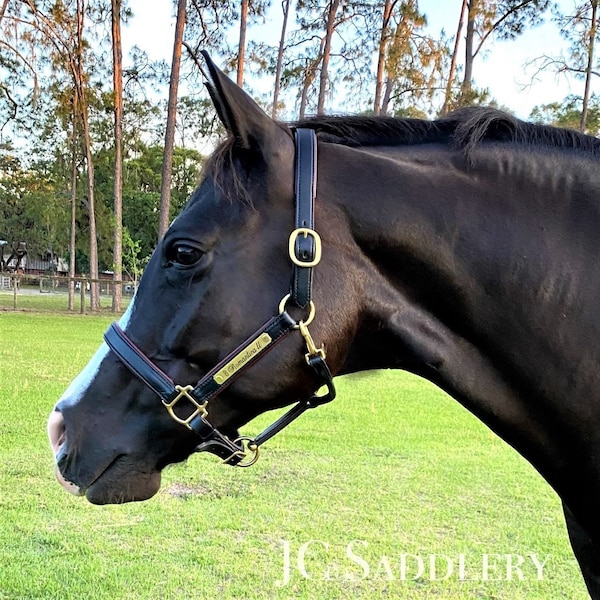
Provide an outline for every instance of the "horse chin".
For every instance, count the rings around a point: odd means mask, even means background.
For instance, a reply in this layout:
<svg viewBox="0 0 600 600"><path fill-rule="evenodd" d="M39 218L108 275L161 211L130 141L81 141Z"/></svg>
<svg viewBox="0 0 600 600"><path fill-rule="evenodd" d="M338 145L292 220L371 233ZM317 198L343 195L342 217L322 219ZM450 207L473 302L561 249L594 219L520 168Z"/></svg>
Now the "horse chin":
<svg viewBox="0 0 600 600"><path fill-rule="evenodd" d="M160 488L161 482L161 471L136 471L131 469L131 465L126 457L121 457L111 465L112 466L84 490L85 497L90 503L98 505L111 504L120 504L131 502L148 500L156 494Z"/></svg>
<svg viewBox="0 0 600 600"><path fill-rule="evenodd" d="M56 464L55 473L56 478L64 490L75 496L85 496L90 503L97 504L120 504L128 502L147 500L156 494L160 488L161 482L161 471L129 471L127 465L128 461L121 461L121 457L114 462L97 478L86 487L81 487L65 478L62 473L60 467Z"/></svg>

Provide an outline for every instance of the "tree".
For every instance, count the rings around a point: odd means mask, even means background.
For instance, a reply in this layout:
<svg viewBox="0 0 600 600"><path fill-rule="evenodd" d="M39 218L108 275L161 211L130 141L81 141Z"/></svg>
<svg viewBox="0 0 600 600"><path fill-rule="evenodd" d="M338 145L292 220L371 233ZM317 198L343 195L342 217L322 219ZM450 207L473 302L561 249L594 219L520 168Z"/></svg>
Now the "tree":
<svg viewBox="0 0 600 600"><path fill-rule="evenodd" d="M583 80L584 84L582 93L579 97L579 129L583 131L590 130L587 123L589 106L591 97L591 84L593 76L599 75L598 70L594 68L595 62L595 45L598 34L598 0L586 0L576 4L569 14L557 12L553 20L559 25L561 35L570 43L567 52L554 55L543 55L531 62L538 65L538 72L550 69L557 73ZM570 95L563 103L570 104L577 96Z"/></svg>
<svg viewBox="0 0 600 600"><path fill-rule="evenodd" d="M34 25L31 21L27 3L22 1L17 3L11 4L8 0L4 0L0 8L0 66L2 70L2 78L0 82L0 132L4 133L5 127L12 122L27 120L28 116L28 110L34 108L39 94L39 69L38 40L36 36L31 34Z"/></svg>
<svg viewBox="0 0 600 600"><path fill-rule="evenodd" d="M122 122L123 104L122 48L121 35L121 16L122 0L111 0L111 23L113 59L114 118L114 146L115 150L114 189L114 272L113 276L115 283L112 302L112 310L116 312L121 310L122 298L122 232L123 228L122 219L122 174L123 158L122 154L123 146L122 136L123 132Z"/></svg>
<svg viewBox="0 0 600 600"><path fill-rule="evenodd" d="M592 76L599 74L594 69L594 58L595 43L598 32L597 22L598 18L598 0L587 0L575 6L573 14L567 15L559 14L556 20L560 26L561 33L570 43L567 58L562 61L559 71L573 73L575 77L584 79L584 89L581 101L580 121L579 128L582 132L586 130L591 89Z"/></svg>
<svg viewBox="0 0 600 600"><path fill-rule="evenodd" d="M587 60L585 72L585 81L580 124L580 130L585 131L587 123L588 111L588 107L590 99L591 87L591 80L593 72L594 52L595 41L597 32L598 12L598 0L590 0L589 4L591 8L590 23L588 32L587 49Z"/></svg>
<svg viewBox="0 0 600 600"><path fill-rule="evenodd" d="M99 285L97 281L99 277L98 254L98 242L96 224L94 174L94 165L89 120L89 111L87 93L87 76L85 68L86 63L84 55L84 48L85 44L83 35L85 15L85 0L77 0L76 7L76 45L72 59L72 73L75 85L75 92L79 109L82 128L82 134L87 170L87 203L89 219L89 273L92 280L90 286L90 309L96 311L100 309L99 292Z"/></svg>
<svg viewBox="0 0 600 600"><path fill-rule="evenodd" d="M380 31L377 58L377 65L374 100L373 111L375 115L380 114L382 93L383 92L386 58L387 48L390 35L390 29L392 13L396 2L391 0L384 0L382 20Z"/></svg>
<svg viewBox="0 0 600 600"><path fill-rule="evenodd" d="M473 68L473 63L486 41L492 36L502 40L510 40L515 38L525 30L527 26L534 26L540 23L544 12L550 4L550 0L468 0L467 21L467 27L465 41L465 57L463 81L461 87L461 97L459 101L461 105L469 104L472 100Z"/></svg>
<svg viewBox="0 0 600 600"><path fill-rule="evenodd" d="M272 104L271 116L274 120L277 115L279 100L279 95L281 87L281 80L286 37L288 20L290 11L291 0L282 0L282 25L278 49L277 53Z"/></svg>
<svg viewBox="0 0 600 600"><path fill-rule="evenodd" d="M248 18L250 0L241 0L240 28L239 29L238 55L237 66L237 85L243 87L245 61L246 43L246 37Z"/></svg>
<svg viewBox="0 0 600 600"><path fill-rule="evenodd" d="M168 229L171 197L171 173L173 157L173 151L175 132L178 91L183 39L186 15L186 0L178 0L176 24L169 87L169 97L164 147L159 225L158 232L158 240L162 238Z"/></svg>
<svg viewBox="0 0 600 600"><path fill-rule="evenodd" d="M144 267L147 263L150 257L149 255L142 255L141 244L138 240L133 239L126 228L124 228L123 233L124 250L123 255L124 266L128 274L134 283L134 289L136 289Z"/></svg>
<svg viewBox="0 0 600 600"><path fill-rule="evenodd" d="M9 230L4 239L21 238L25 232L30 254L45 254L48 248L69 259L70 275L86 270L96 279L100 268L118 270L118 256L119 188L123 186L122 203L124 225L140 224L140 249L148 256L155 246L158 224L162 146L155 145L159 129L164 132L159 105L135 96L147 86L148 74L157 71L148 64L142 53L136 51L135 62L125 73L127 83L119 93L119 27L120 21L115 18L111 26L114 73L113 89L109 90L107 72L96 60L100 53L108 49L104 27L106 9L111 10L113 17L123 10L123 0L111 0L111 5L73 0L23 0L13 3L0 3L0 63L10 55L7 47L2 45L2 26L10 19L14 38L24 45L14 47L24 56L28 56L39 83L33 108L33 95L19 97L17 114L21 127L32 133L22 159L15 158L14 176L10 176L8 167L2 172L6 195L0 188L0 232ZM175 147L173 152L171 218L177 214L196 185L202 159L195 150ZM207 99L201 102L194 98L185 103L179 115L185 135L208 129ZM153 171L150 189L136 171ZM27 69L20 68L19 94L25 88ZM123 177L118 173L121 161L123 165ZM74 293L71 289L71 307L74 303ZM6 145L7 162L11 152ZM23 8L23 14L15 12L16 8ZM119 97L126 97L125 107ZM145 216L143 224L137 214Z"/></svg>
<svg viewBox="0 0 600 600"><path fill-rule="evenodd" d="M581 96L573 95L569 95L561 102L553 102L534 107L530 115L530 119L536 122L555 126L581 130L581 110L582 100ZM600 135L600 98L596 95L591 95L589 99L585 133L596 136Z"/></svg>
<svg viewBox="0 0 600 600"><path fill-rule="evenodd" d="M425 32L426 16L418 10L418 2L414 0L405 0L391 5L388 12L384 12L383 26L380 38L378 53L384 56L383 65L378 61L374 109L375 114L389 114L393 112L407 116L424 116L422 112L415 111L415 104L423 105L424 100L431 101L440 84L444 61L447 55L447 50L445 44L436 40Z"/></svg>
<svg viewBox="0 0 600 600"><path fill-rule="evenodd" d="M325 35L323 39L323 50L321 60L319 87L319 92L317 106L317 114L323 114L324 111L325 97L329 80L328 75L328 70L331 57L333 32L339 23L337 15L341 0L330 0L326 13L326 22Z"/></svg>
<svg viewBox="0 0 600 600"><path fill-rule="evenodd" d="M456 68L458 59L459 45L465 18L468 7L468 0L462 0L461 10L454 42L449 71L445 90L444 101L440 113L443 116L447 114L451 105L452 91L456 74Z"/></svg>
<svg viewBox="0 0 600 600"><path fill-rule="evenodd" d="M85 0L68 1L60 0L45 3L32 0L22 0L20 4L27 7L27 19L21 18L18 14L14 14L14 21L27 30L22 34L48 51L39 60L50 64L52 68L51 77L56 77L54 71L66 74L71 82L71 106L77 109L76 118L81 131L80 139L83 143L87 174L87 186L86 203L88 211L89 245L89 272L92 279L98 279L98 253L94 190L94 168L89 119L89 79L90 55L88 42L84 37L84 27L86 16L86 7ZM99 293L98 284L91 285L90 302L93 311L99 308Z"/></svg>
<svg viewBox="0 0 600 600"><path fill-rule="evenodd" d="M69 263L68 308L72 312L75 308L75 283L74 279L76 270L76 243L77 221L77 199L78 163L78 145L79 147L77 120L76 116L78 113L77 98L75 94L73 96L73 113L71 119L71 135L70 139L71 145L71 157L70 208L70 217L69 258Z"/></svg>
<svg viewBox="0 0 600 600"><path fill-rule="evenodd" d="M363 33L379 8L372 3L367 3L360 0L348 0L344 2L337 0L327 0L323 3L319 0L299 0L297 4L297 15L299 27L290 37L290 46L296 49L296 53L288 62L288 66L284 71L282 80L288 86L296 86L300 88L299 101L299 114L302 119L311 104L319 115L325 111L325 101L331 90L335 86L337 95L343 95L343 86L337 86L338 81L350 86L367 79L370 71L372 41L367 41ZM356 88L352 94L356 96Z"/></svg>

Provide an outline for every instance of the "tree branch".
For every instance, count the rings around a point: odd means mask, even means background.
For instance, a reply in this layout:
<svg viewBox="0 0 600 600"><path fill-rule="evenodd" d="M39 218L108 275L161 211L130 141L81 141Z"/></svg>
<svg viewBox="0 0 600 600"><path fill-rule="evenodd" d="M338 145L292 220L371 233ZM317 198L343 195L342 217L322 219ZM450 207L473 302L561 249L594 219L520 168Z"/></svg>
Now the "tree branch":
<svg viewBox="0 0 600 600"><path fill-rule="evenodd" d="M491 34L496 31L499 26L512 15L519 11L522 8L535 1L536 0L525 0L518 5L510 9L498 19L482 37L473 55L474 58L481 49L484 43Z"/></svg>
<svg viewBox="0 0 600 600"><path fill-rule="evenodd" d="M202 63L195 51L189 44L189 43L184 40L183 39L182 44L186 49L190 57L198 68L205 79L209 80L209 79Z"/></svg>

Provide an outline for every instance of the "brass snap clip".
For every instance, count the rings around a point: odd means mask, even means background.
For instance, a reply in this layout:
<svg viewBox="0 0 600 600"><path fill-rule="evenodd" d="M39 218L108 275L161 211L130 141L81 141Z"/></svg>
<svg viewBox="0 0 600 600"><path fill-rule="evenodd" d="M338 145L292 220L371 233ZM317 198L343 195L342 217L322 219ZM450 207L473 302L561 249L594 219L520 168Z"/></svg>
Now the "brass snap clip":
<svg viewBox="0 0 600 600"><path fill-rule="evenodd" d="M305 355L305 359L308 364L311 358L318 355L325 361L326 355L325 351L323 347L319 348L318 349L308 329L307 324L302 321L300 321L298 325L300 331L305 341L308 352Z"/></svg>

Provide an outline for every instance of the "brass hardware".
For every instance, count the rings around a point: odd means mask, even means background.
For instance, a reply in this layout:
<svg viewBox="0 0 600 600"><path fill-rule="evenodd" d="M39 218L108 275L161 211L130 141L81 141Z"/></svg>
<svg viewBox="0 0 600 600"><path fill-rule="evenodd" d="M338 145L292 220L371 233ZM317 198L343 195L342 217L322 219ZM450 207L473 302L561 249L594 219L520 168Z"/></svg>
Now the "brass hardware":
<svg viewBox="0 0 600 600"><path fill-rule="evenodd" d="M228 464L231 459L235 457L241 457L240 461L234 464L234 466L241 467L249 467L256 463L259 457L259 447L252 438L245 436L241 436L234 441L234 444L239 443L243 446L239 451L235 452L229 457L223 460L222 463Z"/></svg>
<svg viewBox="0 0 600 600"><path fill-rule="evenodd" d="M310 357L315 355L319 355L325 360L325 352L323 348L317 348L308 329L308 325L310 325L314 319L316 310L314 303L310 300L309 310L309 314L306 320L298 322L294 327L295 329L299 329L305 341L308 352L305 356L306 361L308 362ZM291 294L287 294L281 301L279 305L279 310L280 314L284 312L287 301L291 298Z"/></svg>
<svg viewBox="0 0 600 600"><path fill-rule="evenodd" d="M255 340L246 346L213 376L215 383L221 385L243 367L248 362L254 358L268 346L273 341L268 333L263 333Z"/></svg>
<svg viewBox="0 0 600 600"><path fill-rule="evenodd" d="M311 335L308 329L307 324L301 321L298 325L300 331L305 341L308 352L305 354L305 358L308 364L310 358L318 354L324 361L326 357L325 351L323 347L317 348Z"/></svg>
<svg viewBox="0 0 600 600"><path fill-rule="evenodd" d="M309 309L309 314L306 320L302 322L307 326L313 321L315 314L315 307L314 303L310 300ZM283 297L279 305L279 314L283 313L285 310L285 306L287 302L290 298L292 294L288 294ZM298 325L296 325L295 328L298 329Z"/></svg>
<svg viewBox="0 0 600 600"><path fill-rule="evenodd" d="M322 251L321 239L319 235L315 230L308 228L298 228L291 233L289 239L289 252L290 258L294 264L300 267L305 267L307 268L316 266L320 262ZM314 259L310 261L302 261L296 256L295 249L296 240L299 235L303 235L306 239L309 235L313 238L315 246L315 252Z"/></svg>
<svg viewBox="0 0 600 600"><path fill-rule="evenodd" d="M170 402L162 401L169 414L176 422L186 426L191 430L190 422L197 416L205 417L209 414L206 408L208 401L204 401L201 405L190 393L194 388L194 386L190 385L185 386L175 385L175 389L180 393ZM184 419L175 414L174 409L175 406L182 398L186 398L195 408L191 415Z"/></svg>

